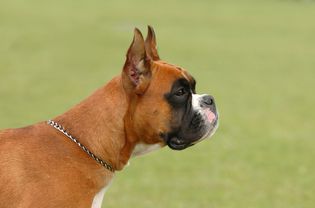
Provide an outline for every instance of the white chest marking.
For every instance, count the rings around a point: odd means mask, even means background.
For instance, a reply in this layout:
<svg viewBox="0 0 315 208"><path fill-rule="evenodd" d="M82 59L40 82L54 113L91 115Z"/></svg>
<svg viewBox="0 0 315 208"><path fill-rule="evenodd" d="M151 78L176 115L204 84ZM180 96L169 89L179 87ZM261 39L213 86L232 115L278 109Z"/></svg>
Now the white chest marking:
<svg viewBox="0 0 315 208"><path fill-rule="evenodd" d="M161 148L161 144L146 144L140 143L135 146L135 147L132 154L132 157L137 156L138 156L149 153L150 152ZM107 190L110 184L108 184L108 185L101 189L95 196L93 200L92 207L90 208L101 208L103 200L105 193Z"/></svg>
<svg viewBox="0 0 315 208"><path fill-rule="evenodd" d="M161 148L161 145L159 144L146 144L140 143L136 145L132 153L132 157L143 155L153 151Z"/></svg>
<svg viewBox="0 0 315 208"><path fill-rule="evenodd" d="M108 184L108 185L102 188L95 196L93 200L92 207L90 208L101 208L102 206L102 204L105 193L107 190L110 184Z"/></svg>

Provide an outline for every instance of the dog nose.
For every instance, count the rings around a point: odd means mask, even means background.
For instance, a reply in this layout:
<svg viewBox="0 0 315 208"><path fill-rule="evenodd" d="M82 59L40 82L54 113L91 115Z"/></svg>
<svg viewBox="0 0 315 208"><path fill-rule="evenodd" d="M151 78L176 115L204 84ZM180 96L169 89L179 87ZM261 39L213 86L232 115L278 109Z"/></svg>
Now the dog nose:
<svg viewBox="0 0 315 208"><path fill-rule="evenodd" d="M206 95L202 97L201 101L201 105L204 107L210 107L214 105L214 99L213 97L209 95Z"/></svg>

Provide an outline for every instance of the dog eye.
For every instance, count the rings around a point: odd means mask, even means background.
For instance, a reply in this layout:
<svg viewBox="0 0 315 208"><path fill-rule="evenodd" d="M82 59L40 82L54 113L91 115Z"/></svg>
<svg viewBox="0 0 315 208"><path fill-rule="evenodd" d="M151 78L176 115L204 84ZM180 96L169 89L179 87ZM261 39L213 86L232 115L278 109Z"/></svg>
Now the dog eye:
<svg viewBox="0 0 315 208"><path fill-rule="evenodd" d="M182 96L186 94L186 90L184 88L180 88L175 94L177 96Z"/></svg>

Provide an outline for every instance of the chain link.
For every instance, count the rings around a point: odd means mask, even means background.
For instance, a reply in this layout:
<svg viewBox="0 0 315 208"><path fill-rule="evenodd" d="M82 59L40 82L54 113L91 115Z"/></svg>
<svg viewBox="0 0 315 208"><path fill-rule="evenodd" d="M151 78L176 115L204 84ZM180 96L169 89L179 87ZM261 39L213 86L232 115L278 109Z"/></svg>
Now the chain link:
<svg viewBox="0 0 315 208"><path fill-rule="evenodd" d="M108 163L104 161L95 155L82 144L75 138L71 135L60 125L54 121L52 120L48 120L47 123L62 133L75 143L85 152L97 162L107 169L112 172L114 172L114 170L112 166Z"/></svg>

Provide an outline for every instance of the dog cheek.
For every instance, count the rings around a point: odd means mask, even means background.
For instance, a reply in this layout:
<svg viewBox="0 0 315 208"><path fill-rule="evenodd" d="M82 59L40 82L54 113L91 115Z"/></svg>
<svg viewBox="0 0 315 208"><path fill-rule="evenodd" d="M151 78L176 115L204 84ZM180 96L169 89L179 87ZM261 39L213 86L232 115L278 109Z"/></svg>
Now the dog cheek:
<svg viewBox="0 0 315 208"><path fill-rule="evenodd" d="M164 133L169 131L170 127L171 116L170 115L170 109L168 109L165 105L161 104L160 105L152 108L147 107L139 106L138 107L135 114L134 115L134 127L139 139L143 141L142 142L150 144L151 143L161 142L162 140L160 136L161 133Z"/></svg>

